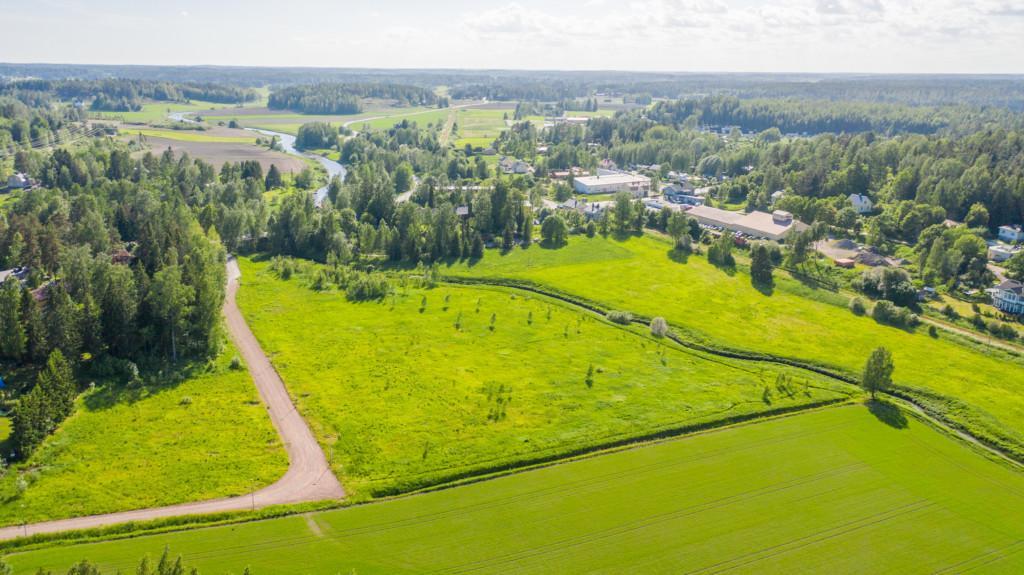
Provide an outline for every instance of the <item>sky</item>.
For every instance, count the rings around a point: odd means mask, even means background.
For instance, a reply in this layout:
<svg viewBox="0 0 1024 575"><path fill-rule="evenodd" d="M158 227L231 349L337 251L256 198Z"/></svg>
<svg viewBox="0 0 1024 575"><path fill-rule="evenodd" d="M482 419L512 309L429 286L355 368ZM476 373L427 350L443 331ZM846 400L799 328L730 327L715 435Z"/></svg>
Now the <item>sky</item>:
<svg viewBox="0 0 1024 575"><path fill-rule="evenodd" d="M925 73L1024 73L1024 0L414 0L165 0L161 2L130 0L0 0L0 62L286 66L389 68L467 68L672 71Z"/></svg>

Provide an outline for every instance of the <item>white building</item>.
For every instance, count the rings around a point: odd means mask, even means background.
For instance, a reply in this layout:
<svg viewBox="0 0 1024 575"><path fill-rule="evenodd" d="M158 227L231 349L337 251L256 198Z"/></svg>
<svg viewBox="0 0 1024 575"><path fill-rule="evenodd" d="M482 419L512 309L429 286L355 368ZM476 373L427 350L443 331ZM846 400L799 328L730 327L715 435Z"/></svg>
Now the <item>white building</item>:
<svg viewBox="0 0 1024 575"><path fill-rule="evenodd" d="M7 181L7 187L10 189L22 189L30 187L31 184L29 178L24 174L18 173L10 175Z"/></svg>
<svg viewBox="0 0 1024 575"><path fill-rule="evenodd" d="M770 199L771 204L774 205L785 196L785 190L777 190L771 194Z"/></svg>
<svg viewBox="0 0 1024 575"><path fill-rule="evenodd" d="M502 157L499 161L499 167L505 174L528 174L533 172L533 168L526 161L506 157Z"/></svg>
<svg viewBox="0 0 1024 575"><path fill-rule="evenodd" d="M854 210L859 214L867 214L873 212L873 202L867 195L857 194L851 194L848 198L851 203Z"/></svg>
<svg viewBox="0 0 1024 575"><path fill-rule="evenodd" d="M636 197L646 196L651 190L651 179L643 175L626 173L607 173L593 176L578 177L574 179L574 188L577 193L584 194L601 194L605 193L630 192Z"/></svg>
<svg viewBox="0 0 1024 575"><path fill-rule="evenodd" d="M1004 262L1012 257L1021 250L1020 246L1009 245L1000 243L994 243L988 246L988 259L994 262Z"/></svg>
<svg viewBox="0 0 1024 575"><path fill-rule="evenodd" d="M1024 241L1024 229L1019 225L1009 226L1011 225L1004 225L999 227L998 232L998 236L1000 240L1011 243Z"/></svg>
<svg viewBox="0 0 1024 575"><path fill-rule="evenodd" d="M688 210L687 214L695 218L701 224L745 234L757 238L762 238L778 241L783 240L792 233L806 230L809 226L793 218L791 213L781 210L776 210L770 214L765 212L756 211L749 213L727 211L707 206L695 206Z"/></svg>
<svg viewBox="0 0 1024 575"><path fill-rule="evenodd" d="M992 297L993 305L1002 312L1012 314L1024 314L1024 284L1014 280L1006 280L994 288L987 290Z"/></svg>

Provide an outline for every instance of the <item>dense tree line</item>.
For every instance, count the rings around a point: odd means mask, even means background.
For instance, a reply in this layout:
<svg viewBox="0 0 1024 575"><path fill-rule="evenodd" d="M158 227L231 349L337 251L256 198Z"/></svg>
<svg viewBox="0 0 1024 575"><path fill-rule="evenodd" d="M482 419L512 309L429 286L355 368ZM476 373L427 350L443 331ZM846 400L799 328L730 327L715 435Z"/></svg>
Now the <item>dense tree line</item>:
<svg viewBox="0 0 1024 575"><path fill-rule="evenodd" d="M225 164L219 172L206 163L168 153L132 159L120 144L97 143L72 151L61 149L34 159L31 175L45 185L9 203L0 222L0 258L6 267L24 266L28 270L20 279L10 278L0 286L0 361L42 369L36 382L11 389L20 399L15 409L15 445L24 456L68 414L81 377L115 376L131 382L141 371L186 358L205 358L220 349L220 315L225 285L225 245L234 249L244 244L254 247L266 228L268 216L262 198L265 182L259 163ZM67 393L68 372L75 374L72 393Z"/></svg>
<svg viewBox="0 0 1024 575"><path fill-rule="evenodd" d="M649 118L666 125L681 126L692 117L701 125L726 126L739 126L745 131L761 132L775 127L785 133L834 133L871 131L886 134L910 133L931 134L944 130L972 131L990 122L998 122L1013 126L1020 126L1020 119L1004 111L986 111L963 107L930 107L875 103L819 100L741 99L727 96L710 96L701 98L656 103L648 113Z"/></svg>
<svg viewBox="0 0 1024 575"><path fill-rule="evenodd" d="M192 99L229 104L245 103L259 98L254 89L209 82L182 83L119 78L107 78L95 80L67 79L53 80L21 80L0 84L0 94L38 93L51 94L64 101L76 100L90 103L90 109L106 111L132 111L140 109L146 100L167 101L187 101Z"/></svg>
<svg viewBox="0 0 1024 575"><path fill-rule="evenodd" d="M291 86L274 91L269 98L268 106L272 109L286 109L311 114L354 114L362 111L362 98L378 98L394 100L401 106L437 105L437 96L432 90L415 86L387 83L319 83L321 84Z"/></svg>
<svg viewBox="0 0 1024 575"><path fill-rule="evenodd" d="M82 139L91 132L81 123L85 118L85 111L71 106L60 106L47 94L34 93L30 95L22 93L16 97L12 95L0 96L0 159L9 159L20 151L46 147L54 144ZM5 180L4 166L8 162L0 162L0 175Z"/></svg>

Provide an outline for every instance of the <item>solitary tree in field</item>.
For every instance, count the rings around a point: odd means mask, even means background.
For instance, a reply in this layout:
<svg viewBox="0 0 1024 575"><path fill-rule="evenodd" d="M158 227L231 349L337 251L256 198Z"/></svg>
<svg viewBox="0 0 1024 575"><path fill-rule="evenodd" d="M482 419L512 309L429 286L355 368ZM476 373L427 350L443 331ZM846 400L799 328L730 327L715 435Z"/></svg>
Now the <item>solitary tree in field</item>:
<svg viewBox="0 0 1024 575"><path fill-rule="evenodd" d="M870 392L873 400L876 396L877 392L883 392L890 388L892 384L892 375L894 366L891 354L885 347L879 347L873 351L866 364L862 377L862 386L865 390Z"/></svg>
<svg viewBox="0 0 1024 575"><path fill-rule="evenodd" d="M773 281L771 257L767 246L761 242L754 244L751 250L751 278L755 286L771 286Z"/></svg>
<svg viewBox="0 0 1024 575"><path fill-rule="evenodd" d="M265 181L265 188L268 190L279 188L283 185L282 181L282 177L276 165L272 164L269 169Z"/></svg>

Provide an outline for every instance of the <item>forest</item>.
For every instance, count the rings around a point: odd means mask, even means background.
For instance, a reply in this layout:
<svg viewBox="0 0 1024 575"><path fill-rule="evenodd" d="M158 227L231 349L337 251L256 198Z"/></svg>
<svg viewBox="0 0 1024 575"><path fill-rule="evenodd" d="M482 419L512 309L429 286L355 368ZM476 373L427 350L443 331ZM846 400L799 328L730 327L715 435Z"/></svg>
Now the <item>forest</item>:
<svg viewBox="0 0 1024 575"><path fill-rule="evenodd" d="M259 94L253 89L215 83L190 83L158 82L145 80L108 78L99 80L19 80L0 84L0 94L7 94L22 99L40 94L51 95L60 100L89 102L90 109L101 111L138 111L147 100L179 102L197 100L228 104L238 104L256 100Z"/></svg>
<svg viewBox="0 0 1024 575"><path fill-rule="evenodd" d="M274 91L269 98L268 107L272 109L285 109L310 114L354 114L362 111L362 98L377 98L395 100L399 106L430 106L438 103L437 97L432 90L413 86L388 83L319 83L321 84L293 86Z"/></svg>

